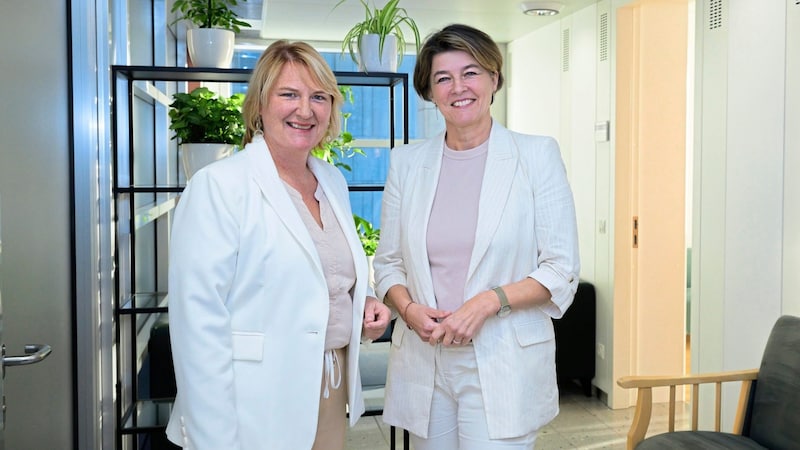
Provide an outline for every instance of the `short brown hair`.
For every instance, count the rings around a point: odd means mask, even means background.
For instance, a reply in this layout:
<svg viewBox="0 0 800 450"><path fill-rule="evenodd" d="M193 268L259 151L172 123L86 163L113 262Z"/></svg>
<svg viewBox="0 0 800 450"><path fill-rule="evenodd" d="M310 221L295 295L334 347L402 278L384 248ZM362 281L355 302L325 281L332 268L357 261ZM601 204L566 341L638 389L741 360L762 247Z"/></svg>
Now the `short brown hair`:
<svg viewBox="0 0 800 450"><path fill-rule="evenodd" d="M308 69L310 76L332 99L332 106L330 122L324 136L319 144L335 138L339 134L341 123L341 116L340 112L343 102L343 97L338 88L338 84L334 74L325 60L315 49L305 42L289 42L285 40L279 40L270 45L261 55L251 75L247 93L243 106L243 117L246 129L243 141L244 146L250 142L257 131L262 129L260 114L261 106L269 103L269 93L284 66L290 63L298 64Z"/></svg>
<svg viewBox="0 0 800 450"><path fill-rule="evenodd" d="M415 89L422 98L431 101L431 87L432 65L433 59L437 54L450 51L463 51L471 55L482 68L497 75L497 91L502 87L504 78L502 72L503 56L498 46L490 36L482 31L467 25L459 24L452 24L428 36L423 44L418 56L414 70L413 79Z"/></svg>

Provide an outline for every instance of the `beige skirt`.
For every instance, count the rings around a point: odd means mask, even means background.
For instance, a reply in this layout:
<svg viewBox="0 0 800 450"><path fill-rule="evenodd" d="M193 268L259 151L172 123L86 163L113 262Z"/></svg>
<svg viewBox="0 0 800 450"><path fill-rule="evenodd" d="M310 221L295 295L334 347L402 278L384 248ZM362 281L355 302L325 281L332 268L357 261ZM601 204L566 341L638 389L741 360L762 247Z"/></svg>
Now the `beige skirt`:
<svg viewBox="0 0 800 450"><path fill-rule="evenodd" d="M324 371L320 391L320 403L317 432L312 450L344 450L347 424L346 409L348 396L347 387L347 347L333 350L334 355L326 351L323 366Z"/></svg>

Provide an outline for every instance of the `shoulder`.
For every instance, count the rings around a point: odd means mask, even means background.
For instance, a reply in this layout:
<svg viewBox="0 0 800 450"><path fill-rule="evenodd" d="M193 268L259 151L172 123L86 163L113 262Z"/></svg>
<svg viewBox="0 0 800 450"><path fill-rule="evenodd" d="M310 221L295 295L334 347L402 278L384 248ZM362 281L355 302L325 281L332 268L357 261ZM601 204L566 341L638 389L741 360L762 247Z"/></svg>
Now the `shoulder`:
<svg viewBox="0 0 800 450"><path fill-rule="evenodd" d="M439 156L442 152L444 141L444 133L440 133L439 135L417 142L398 146L391 150L390 157L392 165L409 166L422 161L433 155Z"/></svg>
<svg viewBox="0 0 800 450"><path fill-rule="evenodd" d="M555 138L550 136L526 134L513 131L502 128L501 131L507 133L510 138L516 143L521 152L528 151L552 152L553 151L559 152L559 146Z"/></svg>
<svg viewBox="0 0 800 450"><path fill-rule="evenodd" d="M192 176L191 184L207 183L230 189L240 184L249 177L244 175L250 172L250 155L248 150L241 150L228 157L214 162L204 167Z"/></svg>

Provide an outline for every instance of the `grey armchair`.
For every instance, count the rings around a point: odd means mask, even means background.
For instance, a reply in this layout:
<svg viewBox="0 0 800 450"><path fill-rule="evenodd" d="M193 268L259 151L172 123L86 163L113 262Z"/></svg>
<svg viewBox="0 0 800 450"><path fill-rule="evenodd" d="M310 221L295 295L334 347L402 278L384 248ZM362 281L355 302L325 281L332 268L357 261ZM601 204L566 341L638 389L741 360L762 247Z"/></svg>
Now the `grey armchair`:
<svg viewBox="0 0 800 450"><path fill-rule="evenodd" d="M664 449L758 449L784 450L800 448L800 318L791 316L781 316L773 327L759 369L701 375L666 377L631 376L619 379L617 384L624 388L638 388L638 396L635 414L628 436L627 448L641 450ZM670 386L670 403L669 432L652 436L645 439L652 409L652 388ZM742 385L732 433L720 432L721 386L722 382L738 382ZM716 383L716 418L714 431L698 431L698 404L699 384ZM675 392L676 386L692 385L692 431L674 431Z"/></svg>

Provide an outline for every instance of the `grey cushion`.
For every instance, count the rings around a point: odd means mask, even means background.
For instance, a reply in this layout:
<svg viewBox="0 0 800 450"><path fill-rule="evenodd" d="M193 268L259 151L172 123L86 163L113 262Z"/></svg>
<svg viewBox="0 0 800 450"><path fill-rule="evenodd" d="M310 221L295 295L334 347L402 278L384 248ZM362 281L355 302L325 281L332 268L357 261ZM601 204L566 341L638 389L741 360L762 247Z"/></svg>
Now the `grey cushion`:
<svg viewBox="0 0 800 450"><path fill-rule="evenodd" d="M800 448L800 317L783 316L776 323L770 335L762 360L757 381L750 423L749 436L767 448L778 450Z"/></svg>
<svg viewBox="0 0 800 450"><path fill-rule="evenodd" d="M361 344L359 363L362 384L363 390L368 390L381 388L385 387L388 365L390 342L374 342L370 344Z"/></svg>
<svg viewBox="0 0 800 450"><path fill-rule="evenodd" d="M705 431L678 431L678 432L659 434L644 440L635 448L638 450L662 450L685 449L697 450L706 449L764 449L766 448L746 437L728 433Z"/></svg>

